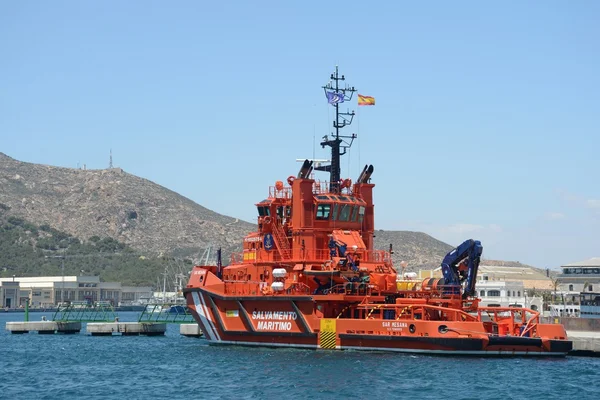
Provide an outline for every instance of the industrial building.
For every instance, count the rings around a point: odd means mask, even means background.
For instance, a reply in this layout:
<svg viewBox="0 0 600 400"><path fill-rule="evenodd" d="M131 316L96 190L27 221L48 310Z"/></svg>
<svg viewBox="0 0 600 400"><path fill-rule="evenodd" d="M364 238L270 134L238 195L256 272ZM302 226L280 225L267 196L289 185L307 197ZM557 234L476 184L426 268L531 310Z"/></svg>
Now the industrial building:
<svg viewBox="0 0 600 400"><path fill-rule="evenodd" d="M62 302L84 302L93 303L99 301L109 302L115 306L141 304L146 302L152 297L152 287L138 287L124 286L119 282L101 282L98 276L63 276L27 277L16 277L0 278L0 298L2 308L19 308L24 307L27 300L31 308L42 308L53 307Z"/></svg>

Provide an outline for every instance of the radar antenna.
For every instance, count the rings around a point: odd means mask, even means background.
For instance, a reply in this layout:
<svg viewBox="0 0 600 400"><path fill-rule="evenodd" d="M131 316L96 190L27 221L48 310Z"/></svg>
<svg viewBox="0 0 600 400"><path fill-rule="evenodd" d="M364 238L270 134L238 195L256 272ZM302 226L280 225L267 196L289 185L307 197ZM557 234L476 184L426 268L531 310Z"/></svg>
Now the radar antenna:
<svg viewBox="0 0 600 400"><path fill-rule="evenodd" d="M339 85L340 81L345 81L345 75L338 76L338 66L336 66L335 73L331 74L329 83L323 87L324 91L329 103L335 107L335 119L332 124L335 129L332 139L327 135L323 137L323 141L320 143L322 147L331 146L331 164L316 166L315 169L317 170L330 172L330 192L337 193L340 191L340 156L346 154L347 149L351 147L353 141L357 136L353 133L349 136L340 134L339 130L351 124L355 114L355 111L340 112L339 108L339 104L351 100L356 89L347 85L342 88Z"/></svg>

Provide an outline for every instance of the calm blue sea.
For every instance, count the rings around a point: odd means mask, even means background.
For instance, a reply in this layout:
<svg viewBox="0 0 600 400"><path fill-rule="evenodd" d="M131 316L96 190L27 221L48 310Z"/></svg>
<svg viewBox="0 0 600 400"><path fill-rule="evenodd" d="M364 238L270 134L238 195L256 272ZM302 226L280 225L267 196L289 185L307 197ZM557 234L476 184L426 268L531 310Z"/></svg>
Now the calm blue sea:
<svg viewBox="0 0 600 400"><path fill-rule="evenodd" d="M23 313L0 314L0 399L97 399L148 399L152 398L187 399L395 399L568 399L600 399L600 358L568 357L564 359L495 359L419 356L373 352L331 352L304 350L209 346L204 339L187 338L179 335L179 326L170 324L166 337L92 337L85 334L85 328L79 335L39 335L35 333L12 335L3 329L6 321L23 321ZM51 319L52 313L30 313L30 320L39 320L44 315ZM122 320L136 320L138 315L132 312L119 314Z"/></svg>

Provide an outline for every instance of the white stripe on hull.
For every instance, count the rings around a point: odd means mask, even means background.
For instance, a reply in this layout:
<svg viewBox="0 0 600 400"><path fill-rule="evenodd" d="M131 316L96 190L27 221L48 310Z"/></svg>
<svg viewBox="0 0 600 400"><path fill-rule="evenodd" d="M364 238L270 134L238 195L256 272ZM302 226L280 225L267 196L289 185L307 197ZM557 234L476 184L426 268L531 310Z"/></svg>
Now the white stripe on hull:
<svg viewBox="0 0 600 400"><path fill-rule="evenodd" d="M205 303L203 294L201 292L199 293L198 293L200 300L204 308L206 317L210 326L214 332L215 337L216 335L216 340L220 341L221 339L219 334L212 320L211 316Z"/></svg>
<svg viewBox="0 0 600 400"><path fill-rule="evenodd" d="M215 340L214 335L208 322L206 318L205 311L200 301L198 292L192 292L192 296L193 298L196 311L201 320L204 327L204 332L209 340Z"/></svg>

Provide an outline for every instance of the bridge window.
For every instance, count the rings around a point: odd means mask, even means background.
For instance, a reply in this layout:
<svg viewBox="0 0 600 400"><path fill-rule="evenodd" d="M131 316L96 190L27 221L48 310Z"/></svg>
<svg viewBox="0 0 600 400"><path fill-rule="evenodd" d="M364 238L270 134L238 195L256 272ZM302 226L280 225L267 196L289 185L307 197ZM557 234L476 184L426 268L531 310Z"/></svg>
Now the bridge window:
<svg viewBox="0 0 600 400"><path fill-rule="evenodd" d="M365 208L366 207L361 206L359 209L359 222L362 223L364 218Z"/></svg>
<svg viewBox="0 0 600 400"><path fill-rule="evenodd" d="M517 297L520 297L521 295L520 291L517 291Z"/></svg>
<svg viewBox="0 0 600 400"><path fill-rule="evenodd" d="M258 206L257 208L259 216L268 216L270 215L270 211L269 207Z"/></svg>
<svg viewBox="0 0 600 400"><path fill-rule="evenodd" d="M350 212L350 206L347 204L343 204L341 207L340 213L339 220L344 222L349 220Z"/></svg>
<svg viewBox="0 0 600 400"><path fill-rule="evenodd" d="M357 222L358 218L358 211L359 207L354 205L352 213L352 219L351 217L352 222Z"/></svg>
<svg viewBox="0 0 600 400"><path fill-rule="evenodd" d="M335 221L337 220L338 208L338 204L336 203L334 203L332 215L332 220Z"/></svg>
<svg viewBox="0 0 600 400"><path fill-rule="evenodd" d="M485 290L481 290L480 292L480 296L483 297L485 297Z"/></svg>
<svg viewBox="0 0 600 400"><path fill-rule="evenodd" d="M316 216L317 221L318 220L327 220L329 219L331 206L330 204L318 204Z"/></svg>
<svg viewBox="0 0 600 400"><path fill-rule="evenodd" d="M500 297L500 291L498 290L489 290L488 293L488 297Z"/></svg>

